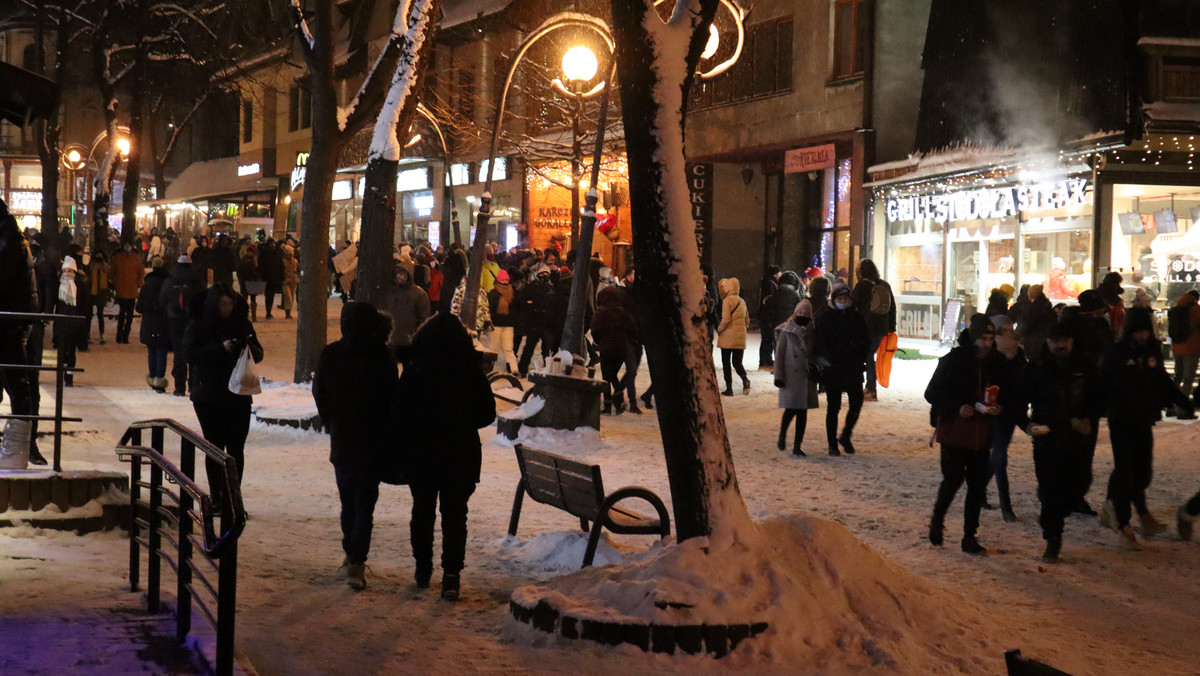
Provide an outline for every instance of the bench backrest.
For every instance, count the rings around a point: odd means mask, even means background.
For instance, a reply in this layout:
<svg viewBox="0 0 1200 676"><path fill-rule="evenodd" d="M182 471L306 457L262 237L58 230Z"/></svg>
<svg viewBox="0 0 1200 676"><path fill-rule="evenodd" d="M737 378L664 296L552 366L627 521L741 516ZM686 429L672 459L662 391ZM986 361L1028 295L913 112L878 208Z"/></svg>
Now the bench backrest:
<svg viewBox="0 0 1200 676"><path fill-rule="evenodd" d="M581 518L594 521L598 515L604 496L600 467L584 463L561 456L528 448L518 444L515 450L521 473L529 495L536 501L556 507Z"/></svg>

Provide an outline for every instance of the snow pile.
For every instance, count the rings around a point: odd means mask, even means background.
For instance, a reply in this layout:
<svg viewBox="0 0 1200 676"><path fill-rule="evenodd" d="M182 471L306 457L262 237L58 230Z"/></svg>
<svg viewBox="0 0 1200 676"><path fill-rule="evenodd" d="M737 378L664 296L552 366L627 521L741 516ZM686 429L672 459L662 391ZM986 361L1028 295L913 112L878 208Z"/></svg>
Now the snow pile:
<svg viewBox="0 0 1200 676"><path fill-rule="evenodd" d="M17 522L29 520L58 520L92 518L97 518L103 516L104 505L127 504L130 499L129 494L111 484L106 487L104 492L80 506L72 506L64 510L54 503L49 503L40 510L20 510L10 509L3 512L4 518Z"/></svg>
<svg viewBox="0 0 1200 676"><path fill-rule="evenodd" d="M809 665L816 674L884 666L902 673L950 673L998 667L996 660L1004 650L990 639L996 632L985 610L891 562L835 522L804 514L779 515L758 523L758 530L716 555L709 554L707 540L695 538L634 563L604 568L589 568L541 585L518 588L511 598L529 609L542 599L570 617L618 623L671 625L768 623L768 631L738 646L733 659Z"/></svg>
<svg viewBox="0 0 1200 676"><path fill-rule="evenodd" d="M544 408L546 401L544 397L535 395L531 397L520 405L510 410L500 414L500 417L509 420L525 420L535 415ZM508 391L515 391L510 388Z"/></svg>
<svg viewBox="0 0 1200 676"><path fill-rule="evenodd" d="M253 398L252 412L259 418L297 420L309 419L318 415L310 384L302 384L268 381L264 379L262 383L263 392Z"/></svg>
<svg viewBox="0 0 1200 676"><path fill-rule="evenodd" d="M605 447L598 430L588 426L584 426L568 430L522 425L515 440L511 440L499 434L493 439L496 445L510 448L517 444L540 450L544 450L558 454L572 457L589 452L599 450Z"/></svg>
<svg viewBox="0 0 1200 676"><path fill-rule="evenodd" d="M515 536L505 536L497 555L501 558L515 563L528 571L549 573L560 572L572 572L580 569L587 546L588 534L580 531L550 533L538 536L526 542ZM595 553L593 565L600 566L625 562L625 557L613 547L607 533L603 533Z"/></svg>

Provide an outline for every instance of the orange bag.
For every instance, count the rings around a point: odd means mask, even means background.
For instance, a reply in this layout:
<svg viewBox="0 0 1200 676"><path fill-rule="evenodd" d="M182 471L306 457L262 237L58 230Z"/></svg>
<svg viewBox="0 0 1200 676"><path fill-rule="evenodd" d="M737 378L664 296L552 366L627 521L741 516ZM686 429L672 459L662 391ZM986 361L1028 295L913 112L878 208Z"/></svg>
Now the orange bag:
<svg viewBox="0 0 1200 676"><path fill-rule="evenodd" d="M875 366L878 384L883 387L889 387L891 368L892 370L892 361L898 346L898 335L894 332L889 332L882 340L876 354Z"/></svg>

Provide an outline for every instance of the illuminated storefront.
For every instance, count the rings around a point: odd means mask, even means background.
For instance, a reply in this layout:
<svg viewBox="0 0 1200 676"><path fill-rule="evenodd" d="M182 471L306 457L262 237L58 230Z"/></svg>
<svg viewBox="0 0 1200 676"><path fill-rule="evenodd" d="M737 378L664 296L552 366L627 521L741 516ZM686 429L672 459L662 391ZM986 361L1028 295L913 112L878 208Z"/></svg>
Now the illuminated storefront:
<svg viewBox="0 0 1200 676"><path fill-rule="evenodd" d="M571 181L570 162L564 161L530 167L526 174L526 185L529 214L526 232L521 245L540 249L561 248L564 252L570 249L572 213ZM630 212L628 204L628 166L624 155L603 157L598 184L600 199L598 205L598 226L603 228L603 235L599 231L594 238L592 251L611 264L613 260L613 243L630 241ZM580 207L584 206L589 178L585 177L578 186Z"/></svg>

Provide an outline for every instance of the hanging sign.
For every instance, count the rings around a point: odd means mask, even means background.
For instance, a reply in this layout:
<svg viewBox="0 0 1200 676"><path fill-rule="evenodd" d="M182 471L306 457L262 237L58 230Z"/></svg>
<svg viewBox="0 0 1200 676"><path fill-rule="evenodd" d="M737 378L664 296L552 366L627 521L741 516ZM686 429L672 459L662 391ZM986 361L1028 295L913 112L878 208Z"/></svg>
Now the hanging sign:
<svg viewBox="0 0 1200 676"><path fill-rule="evenodd" d="M834 167L836 162L836 149L833 143L815 146L790 150L785 153L784 164L784 173L800 173L819 170Z"/></svg>
<svg viewBox="0 0 1200 676"><path fill-rule="evenodd" d="M1089 178L1070 178L1060 181L959 191L940 194L890 198L886 204L887 222L931 220L936 222L955 221L966 221L1014 216L1021 212L1086 206L1090 203Z"/></svg>
<svg viewBox="0 0 1200 676"><path fill-rule="evenodd" d="M711 242L713 229L713 220L712 216L714 192L713 177L713 163L686 163L686 170L692 213L701 264L712 264Z"/></svg>

